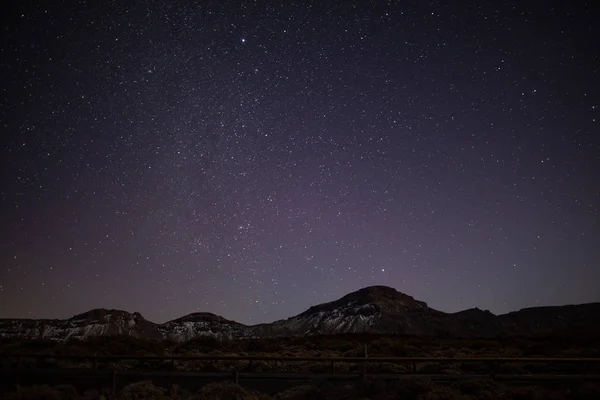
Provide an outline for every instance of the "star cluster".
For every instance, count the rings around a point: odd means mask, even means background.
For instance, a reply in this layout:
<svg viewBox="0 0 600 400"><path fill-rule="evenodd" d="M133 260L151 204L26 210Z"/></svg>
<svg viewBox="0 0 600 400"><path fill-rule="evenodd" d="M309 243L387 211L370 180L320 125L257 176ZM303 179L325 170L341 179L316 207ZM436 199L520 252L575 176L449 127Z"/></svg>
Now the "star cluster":
<svg viewBox="0 0 600 400"><path fill-rule="evenodd" d="M591 3L468 2L457 6L445 2L345 1L297 2L151 1L109 2L72 1L59 3L22 4L2 22L2 143L0 314L4 317L66 317L98 307L137 311L157 323L197 311L208 311L245 323L267 322L293 315L316 303L333 300L362 286L387 284L445 312L477 307L500 313L530 306L600 301L600 224L599 53Z"/></svg>

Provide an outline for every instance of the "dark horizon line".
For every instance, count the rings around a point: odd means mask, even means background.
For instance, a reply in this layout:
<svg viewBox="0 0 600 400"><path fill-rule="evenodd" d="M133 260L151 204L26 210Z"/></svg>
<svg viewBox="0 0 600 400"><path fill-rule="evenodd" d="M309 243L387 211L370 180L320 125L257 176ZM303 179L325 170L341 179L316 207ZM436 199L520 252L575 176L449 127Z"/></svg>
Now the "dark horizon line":
<svg viewBox="0 0 600 400"><path fill-rule="evenodd" d="M193 312L159 323L146 319L141 312L135 311L131 312L123 309L93 308L85 312L77 313L70 317L66 318L38 318L16 317L0 317L0 322L7 321L67 321L76 317L96 311L117 312L123 312L132 315L138 314L146 321L156 325L164 325L195 314L202 314L211 315L222 319L226 321L249 327L272 324L279 321L284 321L296 317L312 308L338 301L349 295L371 288L379 287L390 288L397 292L396 293L411 297L416 301L423 303L430 309L449 315L451 315L472 310L478 310L484 312L488 312L497 317L532 309L556 308L567 307L573 307L600 304L600 302L596 302L556 305L543 305L526 307L500 314L495 314L489 310L473 307L453 312L440 311L429 306L427 302L419 300L390 286L380 285L370 285L348 293L335 300L316 304L297 314L289 317L276 320L269 322L264 322L253 324L245 324L208 311L201 311Z"/></svg>

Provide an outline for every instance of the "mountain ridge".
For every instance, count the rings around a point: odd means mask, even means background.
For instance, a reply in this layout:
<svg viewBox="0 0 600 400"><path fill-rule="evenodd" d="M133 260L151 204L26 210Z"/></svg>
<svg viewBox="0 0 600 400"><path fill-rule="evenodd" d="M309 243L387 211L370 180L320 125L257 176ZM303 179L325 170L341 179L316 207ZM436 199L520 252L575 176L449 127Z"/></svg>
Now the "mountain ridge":
<svg viewBox="0 0 600 400"><path fill-rule="evenodd" d="M588 303L577 305L529 307L499 315L476 307L452 313L447 313L430 308L427 303L387 286L378 285L365 287L347 294L336 300L315 305L294 316L269 323L246 325L209 312L196 312L162 323L156 323L145 319L141 313L121 310L100 308L81 313L67 319L0 319L0 337L43 338L59 341L71 339L84 339L91 336L121 334L138 337L184 341L203 336L232 339L358 333L423 335L432 336L440 335L462 337L488 337L514 335L542 334L557 331L596 329L600 332L600 303Z"/></svg>

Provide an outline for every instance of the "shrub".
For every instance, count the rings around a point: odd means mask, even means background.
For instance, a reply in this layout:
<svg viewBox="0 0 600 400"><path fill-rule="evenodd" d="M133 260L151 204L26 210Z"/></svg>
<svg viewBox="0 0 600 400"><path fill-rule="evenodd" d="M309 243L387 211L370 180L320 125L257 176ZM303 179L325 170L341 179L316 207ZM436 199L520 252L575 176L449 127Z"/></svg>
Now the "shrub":
<svg viewBox="0 0 600 400"><path fill-rule="evenodd" d="M412 378L408 379L405 379L395 382L394 389L397 398L404 399L416 399L427 394L435 389L435 385L430 379L416 378Z"/></svg>
<svg viewBox="0 0 600 400"><path fill-rule="evenodd" d="M500 397L500 399L505 400L563 400L564 397L556 393L552 393L541 389L536 387L516 387L514 388L508 388Z"/></svg>
<svg viewBox="0 0 600 400"><path fill-rule="evenodd" d="M484 379L475 379L473 380L466 380L460 381L454 384L453 387L456 391L462 394L467 395L474 399L479 400L491 400L496 398L496 393L498 389L498 384L492 380Z"/></svg>
<svg viewBox="0 0 600 400"><path fill-rule="evenodd" d="M372 343L368 348L368 351L370 355L386 356L391 357L407 357L415 355L414 349L417 349L413 346L408 346L403 343L393 339L385 338Z"/></svg>
<svg viewBox="0 0 600 400"><path fill-rule="evenodd" d="M211 352L215 350L221 350L223 346L223 342L217 338L212 336L200 336L195 338L188 341L182 343L174 347L173 352L174 354L197 353L207 353Z"/></svg>
<svg viewBox="0 0 600 400"><path fill-rule="evenodd" d="M35 385L30 387L25 387L17 386L17 390L11 399L18 400L78 400L79 396L73 386L63 385L53 388L47 385Z"/></svg>
<svg viewBox="0 0 600 400"><path fill-rule="evenodd" d="M246 342L244 347L247 352L252 353L276 353L282 351L285 347L281 343L277 341L273 341L258 339L253 339L255 340L250 340Z"/></svg>
<svg viewBox="0 0 600 400"><path fill-rule="evenodd" d="M302 386L297 386L279 393L275 394L275 400L312 400L316 399L316 390L315 386L311 385L300 385Z"/></svg>
<svg viewBox="0 0 600 400"><path fill-rule="evenodd" d="M141 381L126 386L120 393L119 398L125 400L140 400L144 399L153 400L163 399L166 389L161 388L153 385L151 381Z"/></svg>
<svg viewBox="0 0 600 400"><path fill-rule="evenodd" d="M424 364L419 367L419 372L425 373L438 374L443 373L444 369L445 369L444 365L438 362L429 362Z"/></svg>
<svg viewBox="0 0 600 400"><path fill-rule="evenodd" d="M494 349L498 347L498 343L494 341L490 340L484 340L478 339L480 340L474 340L468 343L467 346L471 349L475 350L490 349Z"/></svg>
<svg viewBox="0 0 600 400"><path fill-rule="evenodd" d="M31 339L29 340L22 340L15 342L10 346L11 348L9 352L14 353L16 352L30 354L51 354L53 350L57 345L57 343L51 340L47 339Z"/></svg>
<svg viewBox="0 0 600 400"><path fill-rule="evenodd" d="M572 392L572 398L578 400L595 400L600 399L600 384L596 383L586 383Z"/></svg>
<svg viewBox="0 0 600 400"><path fill-rule="evenodd" d="M457 393L450 388L446 387L436 387L430 392L420 396L418 400L472 400L475 398L463 394Z"/></svg>
<svg viewBox="0 0 600 400"><path fill-rule="evenodd" d="M220 382L216 383L209 383L200 390L197 397L200 400L269 400L271 397L257 392L248 390L230 382Z"/></svg>
<svg viewBox="0 0 600 400"><path fill-rule="evenodd" d="M51 348L47 348L47 354L58 355L91 355L95 354L100 355L164 355L164 346L162 342L151 339L137 338L125 335L109 335L105 336L100 336L90 337L84 340L71 339L63 343L53 343Z"/></svg>

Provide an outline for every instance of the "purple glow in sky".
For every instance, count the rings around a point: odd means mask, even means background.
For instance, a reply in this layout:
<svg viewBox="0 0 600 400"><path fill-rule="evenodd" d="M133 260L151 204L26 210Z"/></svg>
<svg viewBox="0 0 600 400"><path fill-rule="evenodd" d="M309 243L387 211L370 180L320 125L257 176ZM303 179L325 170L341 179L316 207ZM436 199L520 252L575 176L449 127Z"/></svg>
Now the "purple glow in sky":
<svg viewBox="0 0 600 400"><path fill-rule="evenodd" d="M391 286L445 312L477 307L500 313L531 306L600 301L600 142L599 127L600 85L597 10L585 2L467 2L456 6L443 2L287 1L258 3L246 2L95 2L69 1L65 4L21 3L1 18L2 141L0 317L63 318L98 307L137 311L157 323L198 311L212 312L243 323L262 323L292 316L317 303L333 300L361 287L378 284Z"/></svg>

